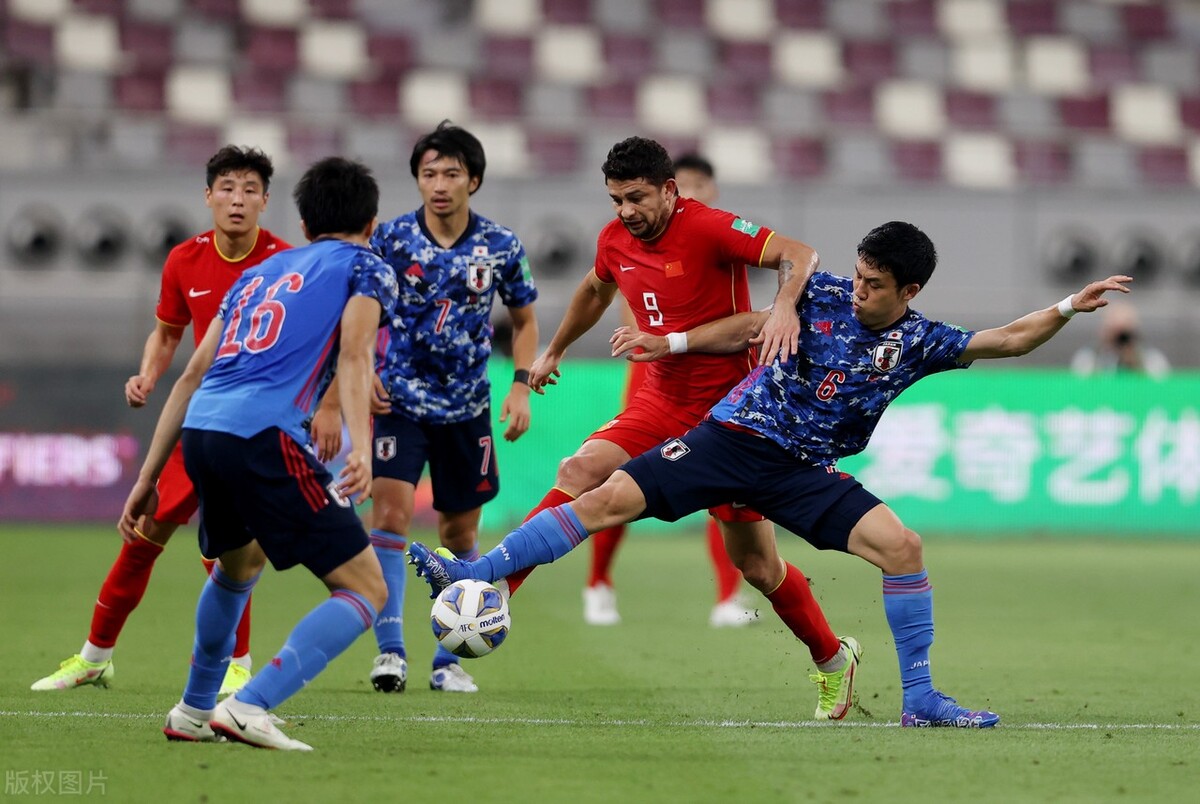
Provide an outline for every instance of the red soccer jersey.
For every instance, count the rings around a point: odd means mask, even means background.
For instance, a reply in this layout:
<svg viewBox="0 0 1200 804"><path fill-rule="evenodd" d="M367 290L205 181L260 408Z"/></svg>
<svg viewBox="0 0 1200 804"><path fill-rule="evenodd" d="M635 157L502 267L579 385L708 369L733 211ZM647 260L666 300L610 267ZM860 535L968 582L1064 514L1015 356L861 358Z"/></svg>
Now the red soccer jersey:
<svg viewBox="0 0 1200 804"><path fill-rule="evenodd" d="M759 265L772 231L724 211L713 209L693 199L679 199L665 231L651 243L632 237L619 220L610 222L599 235L594 269L600 281L615 282L633 312L640 330L659 335L688 330L705 323L751 309L746 265ZM648 364L645 389L705 412L748 374L755 362L750 350L732 354L689 353L673 355Z"/></svg>
<svg viewBox="0 0 1200 804"><path fill-rule="evenodd" d="M247 255L236 261L227 259L217 249L213 230L193 237L172 249L164 264L156 316L160 321L173 326L184 327L192 322L195 344L199 344L216 314L224 296L243 271L258 264L279 251L290 248L290 244L260 227L255 245Z"/></svg>

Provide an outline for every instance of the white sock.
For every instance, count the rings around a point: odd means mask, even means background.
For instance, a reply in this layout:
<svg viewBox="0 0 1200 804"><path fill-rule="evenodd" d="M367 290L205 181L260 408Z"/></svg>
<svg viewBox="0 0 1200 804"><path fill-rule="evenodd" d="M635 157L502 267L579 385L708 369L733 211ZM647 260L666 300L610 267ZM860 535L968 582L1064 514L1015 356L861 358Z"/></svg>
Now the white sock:
<svg viewBox="0 0 1200 804"><path fill-rule="evenodd" d="M252 669L252 662L250 653L243 654L245 655L235 657L231 657L231 662L238 664L248 671Z"/></svg>
<svg viewBox="0 0 1200 804"><path fill-rule="evenodd" d="M817 668L820 672L828 674L837 672L843 668L848 660L847 653L848 649L843 644L832 658L825 662L817 664Z"/></svg>
<svg viewBox="0 0 1200 804"><path fill-rule="evenodd" d="M80 656L86 661L96 663L110 661L114 649L111 647L107 648L103 648L96 646L89 641L85 641L84 645L80 652Z"/></svg>
<svg viewBox="0 0 1200 804"><path fill-rule="evenodd" d="M197 720L206 721L210 720L214 710L204 710L193 707L180 700L176 707L185 714Z"/></svg>

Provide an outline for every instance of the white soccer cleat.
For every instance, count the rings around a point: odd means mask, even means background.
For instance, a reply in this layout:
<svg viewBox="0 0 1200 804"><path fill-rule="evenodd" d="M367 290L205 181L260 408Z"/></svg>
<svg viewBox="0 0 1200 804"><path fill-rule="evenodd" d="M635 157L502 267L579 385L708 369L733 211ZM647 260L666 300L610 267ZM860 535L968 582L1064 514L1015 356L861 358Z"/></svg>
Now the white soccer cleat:
<svg viewBox="0 0 1200 804"><path fill-rule="evenodd" d="M288 737L274 725L268 712L263 708L238 701L234 695L219 703L213 713L210 723L212 730L230 740L261 748L284 750L311 751L312 747L300 741Z"/></svg>
<svg viewBox="0 0 1200 804"><path fill-rule="evenodd" d="M621 620L617 607L615 590L609 584L599 583L593 586L588 586L583 589L584 615L585 623L598 626L609 626L619 624Z"/></svg>
<svg viewBox="0 0 1200 804"><path fill-rule="evenodd" d="M478 691L478 687L474 682L473 677L463 670L460 664L454 663L433 670L430 680L430 689L438 691L468 693L474 693Z"/></svg>
<svg viewBox="0 0 1200 804"><path fill-rule="evenodd" d="M713 606L710 616L710 625L715 628L726 627L743 627L759 621L758 612L746 606L735 597Z"/></svg>
<svg viewBox="0 0 1200 804"><path fill-rule="evenodd" d="M212 730L209 720L193 717L182 710L181 705L177 704L168 714L162 731L169 741L202 742L222 742L226 739Z"/></svg>
<svg viewBox="0 0 1200 804"><path fill-rule="evenodd" d="M369 678L375 690L386 693L395 692L403 692L406 686L407 670L406 660L395 653L384 653L375 658Z"/></svg>

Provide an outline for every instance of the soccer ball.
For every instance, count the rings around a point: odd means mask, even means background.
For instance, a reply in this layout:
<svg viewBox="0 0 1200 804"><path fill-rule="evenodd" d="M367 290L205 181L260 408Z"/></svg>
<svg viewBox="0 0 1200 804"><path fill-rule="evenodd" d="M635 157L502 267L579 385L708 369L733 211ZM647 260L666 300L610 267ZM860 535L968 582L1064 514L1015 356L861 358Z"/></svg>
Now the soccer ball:
<svg viewBox="0 0 1200 804"><path fill-rule="evenodd" d="M441 591L434 603L431 614L432 631L442 646L460 658L477 658L489 654L503 642L509 632L510 618L507 600L497 588L481 580L462 580L451 584Z"/></svg>

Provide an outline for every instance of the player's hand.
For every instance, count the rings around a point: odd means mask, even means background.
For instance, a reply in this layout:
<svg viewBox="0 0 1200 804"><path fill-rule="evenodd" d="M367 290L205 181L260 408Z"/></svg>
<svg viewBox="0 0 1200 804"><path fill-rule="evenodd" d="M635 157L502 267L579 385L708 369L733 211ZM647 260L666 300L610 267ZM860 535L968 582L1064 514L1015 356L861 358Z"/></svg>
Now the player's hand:
<svg viewBox="0 0 1200 804"><path fill-rule="evenodd" d="M613 357L623 357L632 362L652 362L670 354L669 343L666 337L643 332L628 326L621 326L616 329L610 339Z"/></svg>
<svg viewBox="0 0 1200 804"><path fill-rule="evenodd" d="M310 433L319 461L326 462L333 459L340 451L342 447L342 424L340 410L327 410L319 406L312 416Z"/></svg>
<svg viewBox="0 0 1200 804"><path fill-rule="evenodd" d="M1108 300L1103 298L1103 294L1110 291L1125 293L1129 293L1130 289L1125 285L1133 281L1132 277L1124 275L1115 275L1102 280L1091 283L1072 296L1071 305L1078 312L1092 312L1109 304Z"/></svg>
<svg viewBox="0 0 1200 804"><path fill-rule="evenodd" d="M127 403L130 407L138 408L145 405L155 386L155 380L145 375L134 375L127 380L124 390Z"/></svg>
<svg viewBox="0 0 1200 804"><path fill-rule="evenodd" d="M132 543L143 537L139 530L139 523L143 516L153 515L157 508L158 498L155 482L139 476L126 501L121 518L118 522L117 527L125 543Z"/></svg>
<svg viewBox="0 0 1200 804"><path fill-rule="evenodd" d="M346 464L339 474L339 482L338 491L340 495L360 504L365 501L370 494L372 479L371 456L367 453L356 447L347 456Z"/></svg>
<svg viewBox="0 0 1200 804"><path fill-rule="evenodd" d="M370 411L372 415L385 415L390 413L392 409L391 404L391 400L384 387L381 378L377 375L373 375L372 380L372 392L370 402Z"/></svg>
<svg viewBox="0 0 1200 804"><path fill-rule="evenodd" d="M784 363L794 354L798 352L799 343L800 325L797 313L794 308L775 305L772 309L769 317L757 336L750 340L751 345L760 347L759 365L769 365L777 357Z"/></svg>
<svg viewBox="0 0 1200 804"><path fill-rule="evenodd" d="M528 430L531 422L531 414L528 387L514 384L513 390L506 397L502 405L499 422L508 422L502 437L507 441L514 442Z"/></svg>
<svg viewBox="0 0 1200 804"><path fill-rule="evenodd" d="M532 391L539 394L544 394L544 388L549 385L557 385L557 377L562 376L557 367L561 358L548 352L544 352L534 362L529 371L529 385Z"/></svg>

